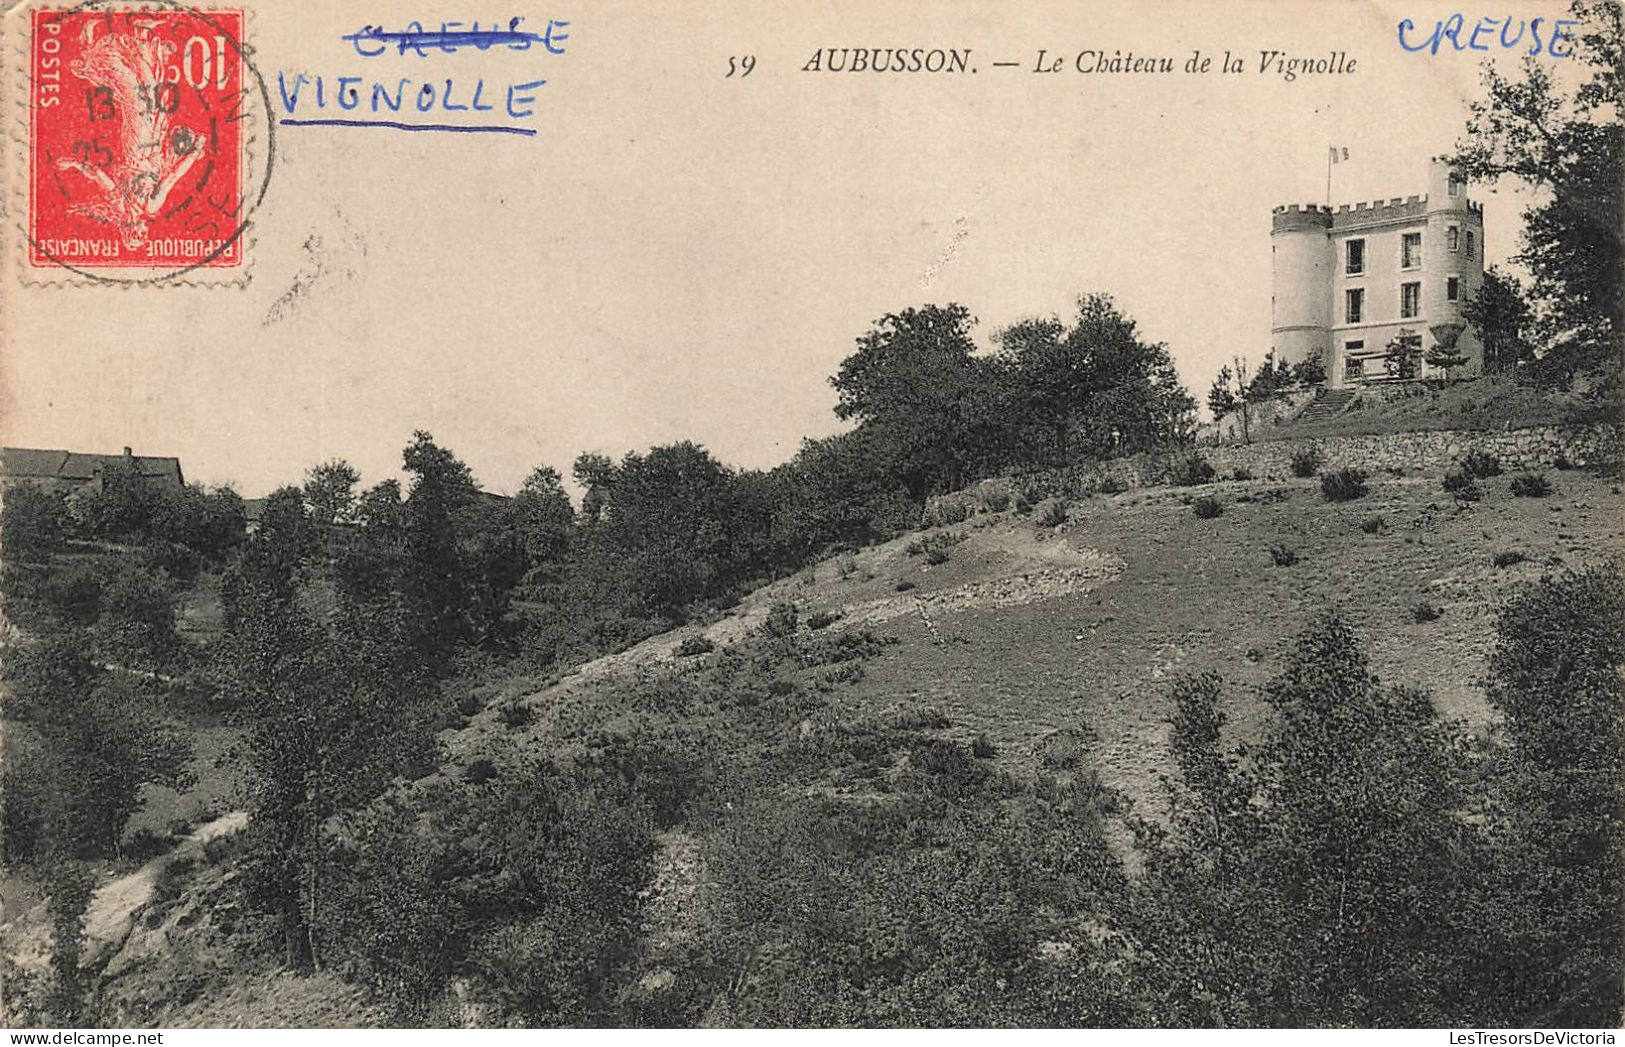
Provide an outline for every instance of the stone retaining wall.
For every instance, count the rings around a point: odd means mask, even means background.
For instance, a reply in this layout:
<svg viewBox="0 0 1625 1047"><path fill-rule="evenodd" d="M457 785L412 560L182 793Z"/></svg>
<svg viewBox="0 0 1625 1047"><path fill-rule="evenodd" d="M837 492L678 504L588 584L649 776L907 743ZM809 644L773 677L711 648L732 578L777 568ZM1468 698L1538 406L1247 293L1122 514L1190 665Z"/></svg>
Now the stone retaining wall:
<svg viewBox="0 0 1625 1047"><path fill-rule="evenodd" d="M1292 456L1313 447L1324 468L1354 467L1374 475L1386 472L1442 475L1470 452L1494 455L1507 472L1549 469L1561 464L1577 467L1619 462L1625 458L1625 427L1614 425L1585 425L1478 431L1446 430L1265 441L1242 445L1204 447L1184 452L1142 455L982 481L963 490L934 498L926 505L926 524L951 523L982 511L997 510L1023 498L1030 502L1052 497L1073 497L1181 482L1180 474L1194 454L1212 466L1216 479L1229 479L1240 469L1257 479L1276 480L1290 478Z"/></svg>

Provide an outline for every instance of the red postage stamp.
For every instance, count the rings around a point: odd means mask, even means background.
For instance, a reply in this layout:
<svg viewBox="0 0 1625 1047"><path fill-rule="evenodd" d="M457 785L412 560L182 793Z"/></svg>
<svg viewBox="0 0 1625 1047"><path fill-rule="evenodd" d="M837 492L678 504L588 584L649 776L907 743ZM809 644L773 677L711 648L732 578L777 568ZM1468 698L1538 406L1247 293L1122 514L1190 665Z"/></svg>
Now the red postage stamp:
<svg viewBox="0 0 1625 1047"><path fill-rule="evenodd" d="M146 273L161 276L189 271L241 268L245 259L245 62L241 46L245 16L241 10L157 5L135 7L86 6L32 11L29 47L29 266L69 270L86 276Z"/></svg>

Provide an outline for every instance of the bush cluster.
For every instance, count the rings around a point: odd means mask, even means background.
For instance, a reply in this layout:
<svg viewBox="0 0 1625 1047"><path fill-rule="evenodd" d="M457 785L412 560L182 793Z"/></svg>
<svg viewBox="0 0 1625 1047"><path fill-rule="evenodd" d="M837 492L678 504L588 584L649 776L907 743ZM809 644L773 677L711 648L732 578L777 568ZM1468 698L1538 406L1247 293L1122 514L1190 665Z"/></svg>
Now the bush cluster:
<svg viewBox="0 0 1625 1047"><path fill-rule="evenodd" d="M1526 473L1515 477L1510 481L1509 490L1514 496L1536 498L1549 496L1552 492L1551 485L1544 475L1539 473Z"/></svg>
<svg viewBox="0 0 1625 1047"><path fill-rule="evenodd" d="M1171 456L1165 468L1166 482L1172 486L1197 486L1212 482L1216 474L1215 468L1200 454L1192 452Z"/></svg>
<svg viewBox="0 0 1625 1047"><path fill-rule="evenodd" d="M1364 471L1348 467L1343 467L1333 472L1322 474L1321 485L1324 498L1332 502L1343 502L1355 500L1364 496L1367 492L1367 475Z"/></svg>

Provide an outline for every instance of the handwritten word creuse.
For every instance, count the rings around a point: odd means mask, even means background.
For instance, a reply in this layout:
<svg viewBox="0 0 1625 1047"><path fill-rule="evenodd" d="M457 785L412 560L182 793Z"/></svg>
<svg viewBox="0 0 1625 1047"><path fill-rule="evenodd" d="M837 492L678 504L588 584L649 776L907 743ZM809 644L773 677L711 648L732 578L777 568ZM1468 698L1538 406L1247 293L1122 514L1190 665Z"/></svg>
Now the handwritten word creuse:
<svg viewBox="0 0 1625 1047"><path fill-rule="evenodd" d="M430 51L447 54L470 48L484 52L496 47L514 51L526 51L537 43L550 55L563 55L569 22L550 19L542 33L529 32L520 28L524 16L509 19L506 29L482 29L478 20L465 29L462 22L442 21L438 30L425 29L419 21L411 21L400 31L389 31L379 26L368 25L341 38L353 45L358 55L367 59L384 55L393 46L397 54L415 53L420 58L430 57Z"/></svg>
<svg viewBox="0 0 1625 1047"><path fill-rule="evenodd" d="M1407 52L1427 52L1436 56L1447 42L1454 51L1509 51L1521 48L1523 53L1532 57L1545 53L1554 58L1569 58L1573 52L1569 49L1560 49L1560 44L1573 42L1569 27L1579 25L1578 21L1565 19L1553 20L1537 17L1526 21L1512 18L1480 17L1470 28L1463 14L1455 13L1447 18L1436 20L1430 32L1423 34L1410 18L1397 23L1398 43Z"/></svg>
<svg viewBox="0 0 1625 1047"><path fill-rule="evenodd" d="M538 91L548 82L542 78L498 78L488 69L449 75L426 72L422 62L456 64L463 70L469 60L490 62L523 51L546 59L564 55L570 22L550 19L539 33L526 29L520 16L502 23L482 24L446 21L431 29L414 20L398 30L369 24L341 37L369 66L368 75L322 74L299 71L278 71L275 80L283 127L369 128L400 131L535 136L536 129L520 125L537 114ZM507 67L526 58L507 57L502 60ZM414 75L391 75L399 69Z"/></svg>

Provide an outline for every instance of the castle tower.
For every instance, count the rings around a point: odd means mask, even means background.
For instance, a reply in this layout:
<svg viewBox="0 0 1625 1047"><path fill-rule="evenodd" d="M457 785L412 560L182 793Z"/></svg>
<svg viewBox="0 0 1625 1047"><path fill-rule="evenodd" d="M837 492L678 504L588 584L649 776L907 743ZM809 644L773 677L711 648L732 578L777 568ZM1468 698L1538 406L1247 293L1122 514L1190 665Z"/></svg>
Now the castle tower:
<svg viewBox="0 0 1625 1047"><path fill-rule="evenodd" d="M1423 296L1429 343L1465 356L1468 362L1454 370L1476 374L1482 370L1482 348L1469 333L1461 308L1476 295L1482 280L1484 249L1482 207L1468 200L1465 179L1442 158L1433 158L1429 168L1425 239L1428 248L1424 260Z"/></svg>
<svg viewBox="0 0 1625 1047"><path fill-rule="evenodd" d="M1329 209L1313 204L1303 207L1296 205L1274 208L1271 237L1273 281L1271 343L1278 361L1294 364L1313 357L1327 363L1333 307L1328 289L1332 281L1334 256L1331 239L1332 216Z"/></svg>

